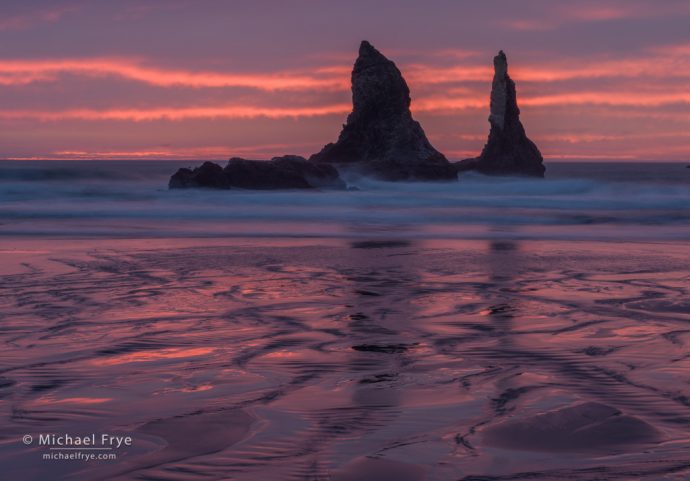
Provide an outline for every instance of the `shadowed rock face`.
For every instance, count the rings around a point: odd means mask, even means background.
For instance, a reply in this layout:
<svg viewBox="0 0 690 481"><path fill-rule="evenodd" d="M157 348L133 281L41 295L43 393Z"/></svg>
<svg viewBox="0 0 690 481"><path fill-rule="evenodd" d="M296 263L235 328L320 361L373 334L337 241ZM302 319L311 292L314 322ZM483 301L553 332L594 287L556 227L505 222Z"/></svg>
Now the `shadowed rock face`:
<svg viewBox="0 0 690 481"><path fill-rule="evenodd" d="M413 119L409 108L411 100L408 87L396 65L367 42L362 41L352 74L352 88L353 110L349 115L336 143L327 144L320 152L311 156L310 160L319 163L335 163L342 167L351 167L363 173L387 180L456 180L456 171L446 158L431 145L419 123Z"/></svg>
<svg viewBox="0 0 690 481"><path fill-rule="evenodd" d="M462 161L455 164L459 171L475 170L488 175L517 175L543 177L545 170L542 157L537 147L526 135L525 130L519 118L520 111L517 104L515 84L508 74L507 58L502 50L498 55L494 57L494 64L495 72L492 85L489 122L491 126L488 140L479 157Z"/></svg>
<svg viewBox="0 0 690 481"><path fill-rule="evenodd" d="M193 169L185 168L181 168L174 174L170 177L169 186L170 189L191 188L207 188L226 189L230 188L228 180L224 175L222 167L212 162L204 162L201 166Z"/></svg>
<svg viewBox="0 0 690 481"><path fill-rule="evenodd" d="M203 188L226 189L236 188L269 190L274 189L280 189L345 188L345 184L340 178L336 169L328 164L318 164L310 162L299 156L288 155L280 157L274 157L270 161L250 160L239 158L231 158L225 168L211 162L206 162L199 167L192 170L187 168L179 169L170 179L169 188L173 189L186 188Z"/></svg>

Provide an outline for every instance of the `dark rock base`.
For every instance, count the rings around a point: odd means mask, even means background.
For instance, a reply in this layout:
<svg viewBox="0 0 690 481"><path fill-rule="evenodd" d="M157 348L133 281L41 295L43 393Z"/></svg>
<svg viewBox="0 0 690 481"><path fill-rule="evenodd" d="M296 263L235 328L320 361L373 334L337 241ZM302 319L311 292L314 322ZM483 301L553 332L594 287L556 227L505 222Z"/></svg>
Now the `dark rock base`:
<svg viewBox="0 0 690 481"><path fill-rule="evenodd" d="M183 168L178 170L171 178L169 182L169 189L199 188L226 189L238 188L243 189L268 190L283 189L315 189L319 188L344 189L346 185L340 177L336 168L328 164L319 164L306 160L301 156L289 156L275 157L269 161L253 160L238 158L231 158L225 168L211 162L205 162L199 167L193 169Z"/></svg>

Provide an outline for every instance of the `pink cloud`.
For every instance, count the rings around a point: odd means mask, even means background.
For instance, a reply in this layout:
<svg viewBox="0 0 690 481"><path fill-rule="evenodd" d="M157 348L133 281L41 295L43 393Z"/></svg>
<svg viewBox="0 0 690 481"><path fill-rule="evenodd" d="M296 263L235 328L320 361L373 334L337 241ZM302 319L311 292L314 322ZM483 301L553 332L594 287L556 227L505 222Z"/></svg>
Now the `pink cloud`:
<svg viewBox="0 0 690 481"><path fill-rule="evenodd" d="M35 82L59 82L61 74L79 75L92 78L115 77L159 87L221 88L230 87L240 87L266 91L294 90L313 91L345 91L349 89L350 62L337 65L325 65L302 71L279 71L263 73L212 71L166 68L152 66L139 59L123 58L99 58L26 60L0 59L0 85L23 85ZM552 82L577 79L614 78L690 78L690 63L687 59L690 44L650 49L633 58L599 58L549 62L536 64L520 63L511 66L511 75L520 82ZM480 57L461 51L459 56L453 58L460 62L452 65L438 65L426 62L415 62L400 64L401 69L409 82L416 87L446 83L485 81L492 76L490 54Z"/></svg>
<svg viewBox="0 0 690 481"><path fill-rule="evenodd" d="M308 73L278 72L263 74L192 71L173 69L167 69L144 66L131 59L96 58L92 59L17 60L0 60L0 79L4 79L4 84L11 84L12 79L16 79L16 83L21 84L42 80L55 80L57 74L66 73L95 77L108 76L115 76L160 87L184 86L196 88L245 87L271 91L276 90L305 89L347 89L348 79L340 77L340 71L328 68L322 70L318 69Z"/></svg>
<svg viewBox="0 0 690 481"><path fill-rule="evenodd" d="M190 160L199 159L223 159L231 155L255 158L269 158L276 152L294 151L294 148L312 150L317 147L311 144L307 145L296 143L288 144L284 143L278 144L267 143L259 145L245 145L233 146L229 145L188 147L180 146L153 147L135 150L131 149L105 150L60 150L52 152L45 157L53 159L157 159L165 158L170 159Z"/></svg>
<svg viewBox="0 0 690 481"><path fill-rule="evenodd" d="M3 16L0 20L0 31L17 30L22 30L46 23L54 23L58 21L64 16L79 9L76 5L66 5L59 7L40 9L19 14Z"/></svg>
<svg viewBox="0 0 690 481"><path fill-rule="evenodd" d="M347 113L352 107L348 104L311 107L276 108L232 105L215 107L157 108L147 109L134 109L118 108L102 110L84 109L74 109L58 111L17 110L7 111L0 111L0 119L29 119L41 121L83 120L94 121L131 121L135 122L161 120L180 121L178 120L228 118L232 119L243 118L264 118L277 119L321 116Z"/></svg>
<svg viewBox="0 0 690 481"><path fill-rule="evenodd" d="M502 19L496 22L501 27L517 31L525 31L534 32L554 30L565 25L576 23L589 23L613 21L617 20L659 17L677 14L685 14L690 12L690 7L687 3L671 2L638 2L629 0L621 3L587 2L553 2L544 13L536 18L516 18Z"/></svg>

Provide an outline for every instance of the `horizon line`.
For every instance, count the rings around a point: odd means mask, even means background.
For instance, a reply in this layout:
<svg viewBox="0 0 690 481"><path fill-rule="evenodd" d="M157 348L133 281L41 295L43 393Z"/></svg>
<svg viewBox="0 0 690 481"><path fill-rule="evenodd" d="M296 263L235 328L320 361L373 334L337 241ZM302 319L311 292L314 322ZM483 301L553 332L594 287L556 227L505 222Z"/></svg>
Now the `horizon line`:
<svg viewBox="0 0 690 481"><path fill-rule="evenodd" d="M177 161L178 162L224 162L234 157L249 158L236 155L231 155L224 158L207 158L203 157L193 158L187 158L153 157L149 158L135 157L95 158L73 157L74 158L42 157L14 157L0 158L0 162L38 162L42 161L57 162L61 161L80 162L134 161L167 162ZM690 164L690 159L646 159L623 157L610 157L604 156L588 156L584 157L580 156L543 156L544 161L548 161L554 163L570 163L574 162L583 163L657 163ZM251 160L268 161L276 155L271 157ZM451 162L457 162L466 159L447 159ZM287 155L299 155L297 154L284 154Z"/></svg>

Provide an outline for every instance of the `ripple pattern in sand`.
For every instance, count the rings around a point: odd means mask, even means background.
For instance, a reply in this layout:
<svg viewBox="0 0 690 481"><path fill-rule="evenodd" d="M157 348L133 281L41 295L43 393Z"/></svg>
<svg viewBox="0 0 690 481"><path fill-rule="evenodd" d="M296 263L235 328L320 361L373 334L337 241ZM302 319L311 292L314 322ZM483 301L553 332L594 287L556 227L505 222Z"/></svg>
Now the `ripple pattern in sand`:
<svg viewBox="0 0 690 481"><path fill-rule="evenodd" d="M630 244L624 253L615 245L602 243L438 242L376 240L295 246L205 246L149 250L144 246L74 253L65 248L46 258L27 261L24 271L2 277L0 359L0 464L14 466L13 480L34 479L36 453L22 448L15 440L26 432L120 431L133 433L138 443L115 464L63 465L52 469L53 479L296 480L413 480L624 479L675 480L690 476L689 304L690 263L685 245ZM581 433L569 442L567 430Z"/></svg>

